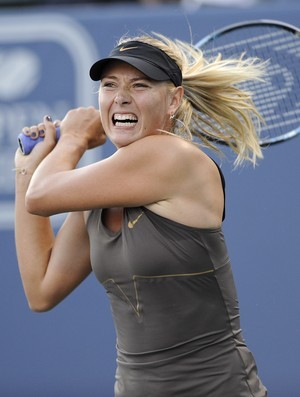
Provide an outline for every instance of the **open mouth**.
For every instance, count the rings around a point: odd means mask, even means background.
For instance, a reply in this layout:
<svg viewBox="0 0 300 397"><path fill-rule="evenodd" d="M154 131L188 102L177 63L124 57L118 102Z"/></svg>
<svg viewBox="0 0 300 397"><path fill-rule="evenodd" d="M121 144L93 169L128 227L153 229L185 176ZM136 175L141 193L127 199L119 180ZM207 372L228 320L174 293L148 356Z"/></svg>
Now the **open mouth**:
<svg viewBox="0 0 300 397"><path fill-rule="evenodd" d="M135 125L138 121L137 117L133 114L129 113L130 114L114 114L112 118L113 124L116 126L130 126Z"/></svg>

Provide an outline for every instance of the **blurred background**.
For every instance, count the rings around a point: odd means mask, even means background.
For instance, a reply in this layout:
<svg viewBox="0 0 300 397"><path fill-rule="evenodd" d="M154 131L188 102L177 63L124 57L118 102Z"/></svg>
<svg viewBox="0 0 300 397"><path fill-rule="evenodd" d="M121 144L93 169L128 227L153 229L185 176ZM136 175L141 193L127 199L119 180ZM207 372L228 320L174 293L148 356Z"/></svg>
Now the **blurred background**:
<svg viewBox="0 0 300 397"><path fill-rule="evenodd" d="M38 123L44 115L49 114L54 118L62 118L68 109L79 106L97 106L97 83L89 81L88 72L91 64L100 57L106 56L122 34L133 35L141 31L162 33L173 38L196 42L209 33L228 24L256 19L273 19L300 26L300 5L298 0L194 0L162 1L157 0L123 1L36 0L28 1L0 0L0 235L0 397L113 397L115 362L115 336L108 302L104 291L92 275L62 303L50 312L41 314L31 312L27 306L18 271L14 243L14 185L13 160L17 142L16 138L22 127ZM251 166L233 170L230 152L227 159L218 159L227 180L227 216L224 227L239 295L242 325L245 338L257 361L260 376L269 390L270 397L300 397L299 361L300 347L299 282L300 278L299 223L300 188L299 183L299 158L300 140L296 139L264 150L264 159L255 170ZM82 161L83 165L110 155L114 149L107 143L103 148L90 151ZM64 217L53 217L53 224L56 229Z"/></svg>

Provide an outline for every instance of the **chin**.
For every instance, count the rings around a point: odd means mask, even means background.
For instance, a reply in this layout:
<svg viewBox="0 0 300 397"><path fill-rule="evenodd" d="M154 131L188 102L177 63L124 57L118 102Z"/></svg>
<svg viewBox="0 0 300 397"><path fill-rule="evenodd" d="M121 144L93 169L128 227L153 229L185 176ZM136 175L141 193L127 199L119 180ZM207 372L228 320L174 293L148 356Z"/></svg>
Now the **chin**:
<svg viewBox="0 0 300 397"><path fill-rule="evenodd" d="M134 139L131 140L127 139L115 139L117 140L112 140L112 142L118 149L126 146L130 144L136 140Z"/></svg>
<svg viewBox="0 0 300 397"><path fill-rule="evenodd" d="M121 134L120 133L116 134L112 134L111 136L111 140L114 145L119 148L119 147L126 146L142 138L142 137L137 134L131 133L125 133Z"/></svg>

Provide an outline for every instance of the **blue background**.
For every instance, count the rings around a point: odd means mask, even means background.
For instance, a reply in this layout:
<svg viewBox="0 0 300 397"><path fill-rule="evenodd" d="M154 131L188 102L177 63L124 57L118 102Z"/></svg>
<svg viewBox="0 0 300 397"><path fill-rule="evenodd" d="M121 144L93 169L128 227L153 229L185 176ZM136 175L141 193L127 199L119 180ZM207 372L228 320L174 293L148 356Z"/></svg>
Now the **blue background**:
<svg viewBox="0 0 300 397"><path fill-rule="evenodd" d="M96 94L92 86L90 96L83 96L80 104L80 90L73 58L64 48L46 39L38 43L34 38L21 43L40 58L42 80L26 97L0 102L0 118L7 118L10 111L14 116L12 124L6 131L0 122L1 153L0 210L0 311L1 315L0 334L0 397L64 397L95 396L112 397L115 366L115 335L105 292L92 275L62 303L50 312L39 314L30 311L25 300L16 260L13 226L13 176L11 172L16 137L20 124L36 123L46 112L51 111L52 117L62 117L66 107L92 104L96 106ZM241 318L245 338L256 359L261 377L268 389L271 397L300 397L299 361L300 349L299 283L300 277L299 207L300 199L299 174L299 154L300 142L298 138L263 151L265 158L255 170L250 166L233 171L232 163L224 158L219 160L227 181L227 216L224 227L240 300ZM145 7L140 5L108 6L93 5L1 10L0 20L22 25L33 21L48 22L52 18L73 21L86 33L91 61L107 54L120 36L126 33L134 34L140 31L155 31L185 40L190 40L190 27L194 43L213 30L231 23L260 18L276 19L298 25L300 21L300 6L296 2L289 6L276 3L244 9L224 8L202 8L192 13L175 6ZM112 154L112 147L108 144L101 150L95 151L87 161ZM0 51L19 46L22 38L0 42ZM73 44L76 58L84 57L81 43ZM35 106L35 111L27 110L20 119L20 110ZM54 221L55 228L62 220L58 219ZM38 100L43 102L41 107L36 106Z"/></svg>

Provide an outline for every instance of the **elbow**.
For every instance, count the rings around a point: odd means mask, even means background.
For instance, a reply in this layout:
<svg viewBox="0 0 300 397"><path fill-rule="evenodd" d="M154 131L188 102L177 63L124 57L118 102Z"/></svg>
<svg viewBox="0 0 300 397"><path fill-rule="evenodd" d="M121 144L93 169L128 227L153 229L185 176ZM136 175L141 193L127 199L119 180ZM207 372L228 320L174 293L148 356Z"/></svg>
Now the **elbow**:
<svg viewBox="0 0 300 397"><path fill-rule="evenodd" d="M33 215L45 216L46 217L52 215L47 209L46 203L46 199L40 195L36 194L33 192L29 190L26 194L25 199L25 207L28 213L32 214Z"/></svg>
<svg viewBox="0 0 300 397"><path fill-rule="evenodd" d="M43 200L42 198L31 189L29 188L26 194L25 199L25 207L26 209L30 214L39 215L41 210L40 206Z"/></svg>
<svg viewBox="0 0 300 397"><path fill-rule="evenodd" d="M47 312L54 308L55 305L52 305L48 303L43 302L33 302L29 300L28 299L28 303L29 309L33 312L38 313L42 313Z"/></svg>
<svg viewBox="0 0 300 397"><path fill-rule="evenodd" d="M41 296L36 296L38 295L32 296L27 296L29 295L26 296L29 309L33 312L40 313L47 312L54 308L58 303L59 302L52 301L49 299L44 298Z"/></svg>
<svg viewBox="0 0 300 397"><path fill-rule="evenodd" d="M29 308L32 312L37 313L42 313L50 311L51 310L44 307L38 306L36 306L31 304L27 304L29 305Z"/></svg>

